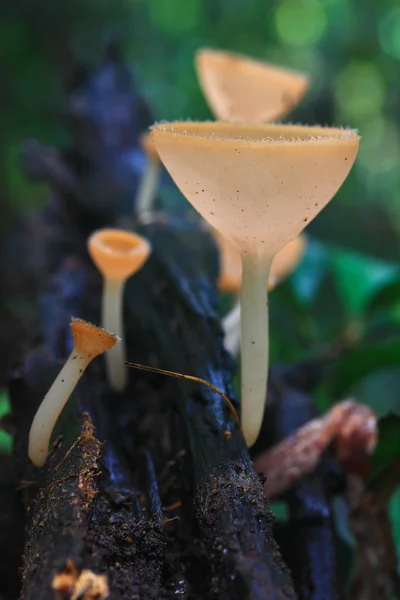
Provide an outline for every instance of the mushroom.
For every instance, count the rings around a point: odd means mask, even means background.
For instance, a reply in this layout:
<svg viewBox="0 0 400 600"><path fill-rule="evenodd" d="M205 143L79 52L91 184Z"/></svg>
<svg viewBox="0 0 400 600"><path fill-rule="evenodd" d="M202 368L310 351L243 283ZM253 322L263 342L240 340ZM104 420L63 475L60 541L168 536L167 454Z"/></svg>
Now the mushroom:
<svg viewBox="0 0 400 600"><path fill-rule="evenodd" d="M356 130L295 125L254 125L218 122L174 122L157 124L151 129L159 156L180 190L205 219L233 242L241 253L243 270L241 293L241 404L242 428L249 447L256 441L261 425L265 405L268 365L268 294L267 287L272 259L284 245L300 233L332 198L348 175L357 153L359 140Z"/></svg>
<svg viewBox="0 0 400 600"><path fill-rule="evenodd" d="M103 229L95 232L88 238L88 249L92 259L104 278L102 300L101 318L103 327L108 330L114 331L123 338L123 293L126 280L141 268L149 256L151 249L149 242L144 238L136 234L116 229ZM127 383L127 372L125 366L125 347L122 341L112 349L106 356L106 369L110 386L116 391L123 392Z"/></svg>
<svg viewBox="0 0 400 600"><path fill-rule="evenodd" d="M220 273L218 282L219 288L222 292L228 292L239 294L241 285L242 273L242 267L240 254L235 245L227 238L216 232L216 236L220 251ZM271 291L274 287L294 270L302 257L306 246L306 237L302 234L300 234L283 247L272 260L271 268L268 283L268 290ZM240 300L239 296L233 307L223 319L222 324L225 336L224 343L227 350L234 356L238 354L240 343Z"/></svg>
<svg viewBox="0 0 400 600"><path fill-rule="evenodd" d="M58 418L84 371L93 359L116 345L118 339L116 335L82 320L73 318L70 323L73 339L73 349L69 357L44 398L33 420L29 434L28 454L31 461L38 467L42 467L47 457L51 435Z"/></svg>
<svg viewBox="0 0 400 600"><path fill-rule="evenodd" d="M282 68L238 54L229 52L204 48L197 51L195 61L199 81L204 94L215 116L219 119L236 122L263 123L280 118L291 111L300 101L309 87L309 79L307 75Z"/></svg>
<svg viewBox="0 0 400 600"><path fill-rule="evenodd" d="M151 136L147 131L140 136L139 142L147 157L147 163L146 168L140 180L137 194L135 199L134 210L134 214L139 215L151 211L153 206L159 180L160 172L160 161Z"/></svg>

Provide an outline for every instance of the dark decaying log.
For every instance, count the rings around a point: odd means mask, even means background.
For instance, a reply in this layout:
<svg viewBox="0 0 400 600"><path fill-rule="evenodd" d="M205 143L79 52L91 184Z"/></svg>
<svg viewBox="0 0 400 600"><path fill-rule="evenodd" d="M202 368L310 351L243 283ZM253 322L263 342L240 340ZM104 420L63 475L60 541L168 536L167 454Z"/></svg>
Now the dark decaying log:
<svg viewBox="0 0 400 600"><path fill-rule="evenodd" d="M316 468L282 493L281 498L286 501L289 509L289 521L281 525L276 532L284 558L292 573L295 589L299 600L340 600L344 598L344 589L339 566L336 534L333 517L332 500L337 493L344 490L344 476L329 450L322 454ZM275 377L271 380L262 437L270 447L293 434L297 430L317 417L317 412L310 392L319 375L315 365L304 364L299 367L284 367L275 369ZM263 468L265 462L262 455L255 462L256 468ZM263 449L259 442L254 450L257 455ZM283 475L283 479L290 479Z"/></svg>
<svg viewBox="0 0 400 600"><path fill-rule="evenodd" d="M63 456L81 431L80 419L66 420L62 430L65 438L63 445L56 444L42 475L38 478L30 466L23 468L23 479L31 482L28 506L30 513L24 568L24 598L53 598L54 577L63 572L69 581L80 582L81 572L91 571L93 577L106 574L106 584L115 598L146 598L176 596L177 590L182 598L294 598L290 580L271 533L272 520L259 478L254 472L243 438L222 398L207 387L131 370L128 390L122 396L112 394L105 383L102 359L96 360L78 385L79 408L88 409L101 441L106 440L105 448L90 431L90 422L83 420L83 437L63 461ZM129 360L193 374L208 380L231 397L232 363L222 347L222 334L216 312L216 274L215 251L208 236L199 226L178 221L148 225L145 232L154 247L149 263L127 285L125 297L126 340ZM42 312L42 344L26 361L25 370L11 388L15 416L21 415L21 405L36 406L56 371L54 361L69 353L68 309L94 322L100 321L101 278L89 262L82 247L77 246L77 255L64 257L41 298L50 309ZM159 476L163 504L181 504L170 515L181 519L169 523L170 514L162 515L152 464L153 459ZM172 555L185 547L183 557L166 565L169 548ZM164 475L167 462L178 456L178 469ZM67 281L74 282L81 294L64 294ZM20 461L26 453L26 438L16 448ZM85 286L76 274L87 274Z"/></svg>

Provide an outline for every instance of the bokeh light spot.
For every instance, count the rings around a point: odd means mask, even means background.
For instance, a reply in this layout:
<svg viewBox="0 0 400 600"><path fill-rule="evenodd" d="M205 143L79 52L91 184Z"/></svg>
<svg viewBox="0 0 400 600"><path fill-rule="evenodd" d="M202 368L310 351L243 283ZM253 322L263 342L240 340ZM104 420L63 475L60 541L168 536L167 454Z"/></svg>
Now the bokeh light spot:
<svg viewBox="0 0 400 600"><path fill-rule="evenodd" d="M173 35L178 35L193 30L201 19L201 9L202 5L201 0L149 0L149 12L153 25L160 30Z"/></svg>
<svg viewBox="0 0 400 600"><path fill-rule="evenodd" d="M385 52L396 59L400 60L400 8L398 7L386 14L384 16L380 21L378 30L380 43Z"/></svg>
<svg viewBox="0 0 400 600"><path fill-rule="evenodd" d="M315 0L285 0L277 9L275 15L275 23L277 32L282 41L287 44L300 47L314 44L320 40L326 30L327 24L327 19L322 2Z"/></svg>
<svg viewBox="0 0 400 600"><path fill-rule="evenodd" d="M360 118L376 114L381 110L385 102L386 92L385 83L380 72L375 64L371 62L353 61L338 77L336 88L336 99L342 114L345 118Z"/></svg>
<svg viewBox="0 0 400 600"><path fill-rule="evenodd" d="M399 133L394 122L388 118L379 117L364 124L361 131L362 141L357 160L360 166L364 168L371 173L382 175L392 170L398 168L398 158L400 151L400 144Z"/></svg>

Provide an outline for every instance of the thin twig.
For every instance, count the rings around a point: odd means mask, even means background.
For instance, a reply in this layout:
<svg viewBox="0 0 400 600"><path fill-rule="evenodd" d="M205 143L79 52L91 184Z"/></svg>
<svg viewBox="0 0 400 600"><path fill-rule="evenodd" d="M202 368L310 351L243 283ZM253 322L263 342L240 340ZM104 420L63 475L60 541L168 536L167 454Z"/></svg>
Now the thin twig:
<svg viewBox="0 0 400 600"><path fill-rule="evenodd" d="M229 398L215 386L211 383L201 378L195 376L183 374L158 368L139 364L130 362L125 362L126 366L142 370L166 375L178 378L194 381L203 384L207 386L219 395L226 403L233 416L236 423L239 429L241 429L240 422L237 412L235 408Z"/></svg>

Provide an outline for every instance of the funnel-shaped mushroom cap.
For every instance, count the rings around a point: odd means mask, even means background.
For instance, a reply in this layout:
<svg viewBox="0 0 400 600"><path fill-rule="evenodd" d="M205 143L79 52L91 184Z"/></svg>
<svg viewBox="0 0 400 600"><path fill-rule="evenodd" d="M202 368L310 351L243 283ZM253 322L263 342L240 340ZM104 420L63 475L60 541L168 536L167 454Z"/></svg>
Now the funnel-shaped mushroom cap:
<svg viewBox="0 0 400 600"><path fill-rule="evenodd" d="M220 271L218 281L218 287L222 292L237 293L240 291L242 279L242 262L240 254L236 246L226 237L221 234L218 230L214 230L214 234L219 248L220 256ZM277 253L272 262L269 279L269 289L272 289L279 281L283 279L293 271L302 258L306 245L306 239L305 235L301 234L289 242Z"/></svg>
<svg viewBox="0 0 400 600"><path fill-rule="evenodd" d="M125 279L139 270L147 259L151 249L149 242L144 238L136 234L117 229L104 229L93 233L88 240L88 249L93 261L105 278L120 280Z"/></svg>
<svg viewBox="0 0 400 600"><path fill-rule="evenodd" d="M76 318L72 318L70 326L71 328L75 350L80 353L87 356L92 359L108 350L116 344L118 340L118 336L92 324L83 320Z"/></svg>
<svg viewBox="0 0 400 600"><path fill-rule="evenodd" d="M149 158L154 159L152 160L158 159L158 155L157 151L155 147L154 141L150 132L146 132L140 135L139 141L142 148L145 152Z"/></svg>
<svg viewBox="0 0 400 600"><path fill-rule="evenodd" d="M234 53L201 48L196 55L196 66L199 80L204 93L211 108L217 118L229 121L241 121L251 123L262 123L275 120L289 113L299 103L309 86L309 78L304 74L284 69Z"/></svg>
<svg viewBox="0 0 400 600"><path fill-rule="evenodd" d="M180 190L198 211L210 224L232 240L244 255L265 256L271 258L288 242L300 233L304 228L331 199L345 180L356 157L359 141L356 131L330 128L286 125L251 125L216 122L177 122L168 124L157 124L152 128L158 154Z"/></svg>

